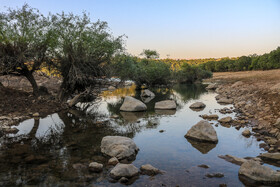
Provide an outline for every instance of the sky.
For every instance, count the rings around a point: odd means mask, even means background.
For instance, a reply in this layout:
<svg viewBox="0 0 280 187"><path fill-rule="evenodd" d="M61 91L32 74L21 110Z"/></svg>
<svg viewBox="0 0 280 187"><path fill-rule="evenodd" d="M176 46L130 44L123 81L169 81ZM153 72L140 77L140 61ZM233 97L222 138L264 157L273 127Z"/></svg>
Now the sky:
<svg viewBox="0 0 280 187"><path fill-rule="evenodd" d="M84 11L88 12L93 21L99 20L107 22L114 36L127 35L125 41L127 52L138 56L145 49L150 49L158 51L161 58L186 59L208 58L231 57L254 54L263 54L275 49L280 45L280 0L0 0L0 12L5 11L7 7L20 8L26 1L31 7L39 9L41 13L46 14L50 13L71 12L76 14L80 14Z"/></svg>

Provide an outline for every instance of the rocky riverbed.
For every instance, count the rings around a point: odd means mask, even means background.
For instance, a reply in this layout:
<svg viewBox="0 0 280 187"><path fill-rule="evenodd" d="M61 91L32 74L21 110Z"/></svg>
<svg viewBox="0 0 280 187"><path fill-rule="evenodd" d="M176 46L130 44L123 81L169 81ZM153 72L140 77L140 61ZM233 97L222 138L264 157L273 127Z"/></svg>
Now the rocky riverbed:
<svg viewBox="0 0 280 187"><path fill-rule="evenodd" d="M263 140L267 145L262 144L262 147L269 152L276 152L280 151L280 88L280 83L275 81L275 77L279 76L279 70L272 70L274 71L260 72L260 76L258 72L248 73L248 71L245 79L243 74L232 79L221 76L214 77L214 83L209 88L216 91L219 94L216 98L218 102L222 100L227 100L234 105L235 108L239 115L237 119L233 122L237 128L243 126L252 127L252 132L247 131L243 134L247 136L253 135L259 140L257 141Z"/></svg>
<svg viewBox="0 0 280 187"><path fill-rule="evenodd" d="M132 87L123 88L109 87L100 96L100 100L90 103L78 104L76 109L63 110L45 117L37 111L27 113L29 119L9 128L14 130L1 137L0 158L0 173L1 185L78 185L87 186L91 185L118 186L133 184L133 186L187 186L209 186L274 185L278 186L280 158L277 133L269 132L277 127L276 122L278 118L277 113L270 112L277 109L278 103L270 103L270 94L276 94L274 89L267 90L243 80L235 80L230 82L214 79L209 91L205 91L205 85L177 85L170 89L150 88L154 94L150 99L150 91L143 94ZM144 103L146 110L140 112L120 111L126 95ZM159 108L154 106L163 101L173 102L168 109ZM266 114L273 116L268 119L261 115L267 105L268 102L270 108ZM264 104L258 106L260 99ZM276 83L269 83L270 88ZM119 141L109 141L115 138Z"/></svg>

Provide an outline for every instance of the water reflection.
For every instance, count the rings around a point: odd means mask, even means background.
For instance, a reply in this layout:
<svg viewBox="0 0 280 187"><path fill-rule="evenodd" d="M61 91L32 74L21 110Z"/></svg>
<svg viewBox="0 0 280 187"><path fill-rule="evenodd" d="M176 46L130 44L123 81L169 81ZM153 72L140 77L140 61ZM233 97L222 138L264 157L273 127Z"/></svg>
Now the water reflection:
<svg viewBox="0 0 280 187"><path fill-rule="evenodd" d="M241 186L237 176L238 168L220 160L217 155L230 154L241 157L259 155L258 144L251 136L249 140L240 138L241 131L237 131L232 127L226 128L222 126L215 127L219 140L219 144L202 143L185 139L184 134L202 118L198 116L212 111L222 117L226 116L213 109L224 108L216 102L214 93L206 93L203 85L177 85L171 89L155 88L151 89L157 96L146 104L149 109L145 112L120 112L119 109L123 101L124 96L129 95L140 99L140 92L133 87L104 92L100 100L93 103L83 103L76 109L54 114L42 119L33 119L25 121L18 126L19 132L15 135L11 135L1 138L0 157L0 186L30 185L53 186L66 186L73 185L88 186L92 185L115 186L120 186L120 183L110 183L108 173L112 167L107 165L108 158L101 154L100 145L102 138L107 135L118 135L133 138L140 150L133 164L139 168L143 164L151 164L160 169L167 171L164 175L159 175L150 180L145 176L141 176L132 185L137 186L161 186L163 183L168 186L186 186L186 184L196 186L217 186L221 183L226 183L230 186ZM193 170L187 174L185 170L203 163L209 165L211 172L223 172L226 177L221 179L205 179L204 170ZM173 98L178 105L177 110L154 110L155 102ZM90 173L86 167L92 160L104 164L104 171L99 174ZM203 101L207 107L202 111L194 112L188 106L195 101ZM164 130L164 133L159 133L159 130ZM248 147L248 141L252 142ZM235 114L230 114L232 118Z"/></svg>
<svg viewBox="0 0 280 187"><path fill-rule="evenodd" d="M216 147L216 145L217 144L213 143L200 142L188 139L187 140L192 146L193 147L203 154L207 154L210 151Z"/></svg>
<svg viewBox="0 0 280 187"><path fill-rule="evenodd" d="M176 114L176 110L155 110L155 113L159 115L175 115Z"/></svg>
<svg viewBox="0 0 280 187"><path fill-rule="evenodd" d="M125 121L129 122L134 123L138 121L138 119L143 118L145 116L145 112L120 112L121 115Z"/></svg>

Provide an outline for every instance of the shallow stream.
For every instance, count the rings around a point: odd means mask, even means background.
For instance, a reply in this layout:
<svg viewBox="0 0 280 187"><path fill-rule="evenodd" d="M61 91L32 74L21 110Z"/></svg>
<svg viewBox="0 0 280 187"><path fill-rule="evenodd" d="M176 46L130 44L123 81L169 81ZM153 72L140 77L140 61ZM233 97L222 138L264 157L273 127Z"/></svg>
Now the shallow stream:
<svg viewBox="0 0 280 187"><path fill-rule="evenodd" d="M73 186L77 185L84 186L98 185L103 186L123 186L119 183L112 183L108 175L111 167L106 164L108 159L100 153L100 144L103 137L109 135L120 135L132 138L140 149L133 164L139 168L144 164L150 164L166 173L152 177L140 175L138 179L130 182L133 186L216 186L223 183L229 186L244 186L238 177L239 167L220 158L217 156L228 154L238 157L257 157L263 150L259 148L259 143L253 136L246 138L241 135L243 128L238 129L228 126L215 125L218 121L211 121L218 135L218 144L197 143L187 140L184 136L190 128L202 119L199 115L206 114L218 114L220 118L227 116L235 117L236 113L222 114L217 110L226 107L217 103L215 99L216 93L205 91L205 85L177 85L170 89L151 89L157 96L147 103L148 108L147 112L128 113L119 111L124 96L129 95L140 99L140 92L135 91L135 87L123 88L112 91L104 91L100 100L94 102L81 105L79 110L73 110L53 114L41 119L29 119L16 126L20 131L16 134L1 138L0 163L0 186L28 185L51 186ZM174 99L178 106L176 111L157 111L153 110L155 102L167 99ZM104 172L98 174L90 173L86 167L92 160L105 164ZM206 104L206 108L201 111L193 111L188 107L197 100ZM206 178L206 173L224 173L224 178ZM207 170L197 166L202 164L210 166ZM226 105L229 109L232 105ZM160 133L160 129L165 131ZM275 169L280 168L270 166Z"/></svg>

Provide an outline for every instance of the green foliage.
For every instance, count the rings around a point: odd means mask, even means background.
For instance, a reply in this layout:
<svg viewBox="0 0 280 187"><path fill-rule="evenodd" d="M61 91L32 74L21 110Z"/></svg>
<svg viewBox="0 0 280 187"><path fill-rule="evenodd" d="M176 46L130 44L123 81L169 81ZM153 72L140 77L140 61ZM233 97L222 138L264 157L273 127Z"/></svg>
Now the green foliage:
<svg viewBox="0 0 280 187"><path fill-rule="evenodd" d="M48 28L50 24L49 19L45 17L36 9L31 8L25 3L22 8L18 9L8 9L8 11L0 13L0 74L14 74L26 77L30 82L33 87L34 94L37 94L38 88L33 76L32 73L40 68L41 64L45 61L48 61L50 52L52 38L51 33Z"/></svg>
<svg viewBox="0 0 280 187"><path fill-rule="evenodd" d="M148 59L142 59L128 55L118 55L114 60L113 67L114 71L114 75L119 77L123 80L131 80L135 81L137 85L147 84L148 86L155 85L159 85L163 84L165 85L169 84L173 82L188 83L192 83L198 80L202 80L202 79L211 77L212 73L208 71L202 69L196 66L185 63L177 67L177 69L173 69L170 63L165 61Z"/></svg>
<svg viewBox="0 0 280 187"><path fill-rule="evenodd" d="M82 16L73 15L72 13L68 14L62 13L63 14L52 15L52 24L56 39L57 42L53 51L56 62L56 66L63 76L62 91L72 93L76 90L82 90L94 83L94 77L105 75L105 71L104 66L110 63L112 57L122 49L122 37L114 38L108 30L108 26L106 22L97 21L92 23L89 17L85 12Z"/></svg>
<svg viewBox="0 0 280 187"><path fill-rule="evenodd" d="M168 84L170 81L171 76L170 67L169 65L163 62L150 59L141 59L128 55L123 55L125 54L116 56L112 65L114 70L114 75L118 76L119 77L123 80L131 80L135 81L138 85L146 84L149 85L164 84Z"/></svg>
<svg viewBox="0 0 280 187"><path fill-rule="evenodd" d="M270 52L271 53L261 55L259 56L255 54L254 55L246 56L242 56L236 59L233 59L225 58L215 61L210 61L200 65L201 68L209 71L216 72L237 71L258 70L264 70L275 69L280 68L280 47L277 48L277 49Z"/></svg>
<svg viewBox="0 0 280 187"><path fill-rule="evenodd" d="M148 49L144 49L142 53L139 55L143 56L148 59L158 59L159 57L159 53L157 51Z"/></svg>
<svg viewBox="0 0 280 187"><path fill-rule="evenodd" d="M212 77L212 73L210 71L204 70L198 67L199 66L190 65L186 63L181 66L181 69L175 72L174 73L174 78L177 82L184 83L193 83L197 81L201 81L203 79Z"/></svg>

